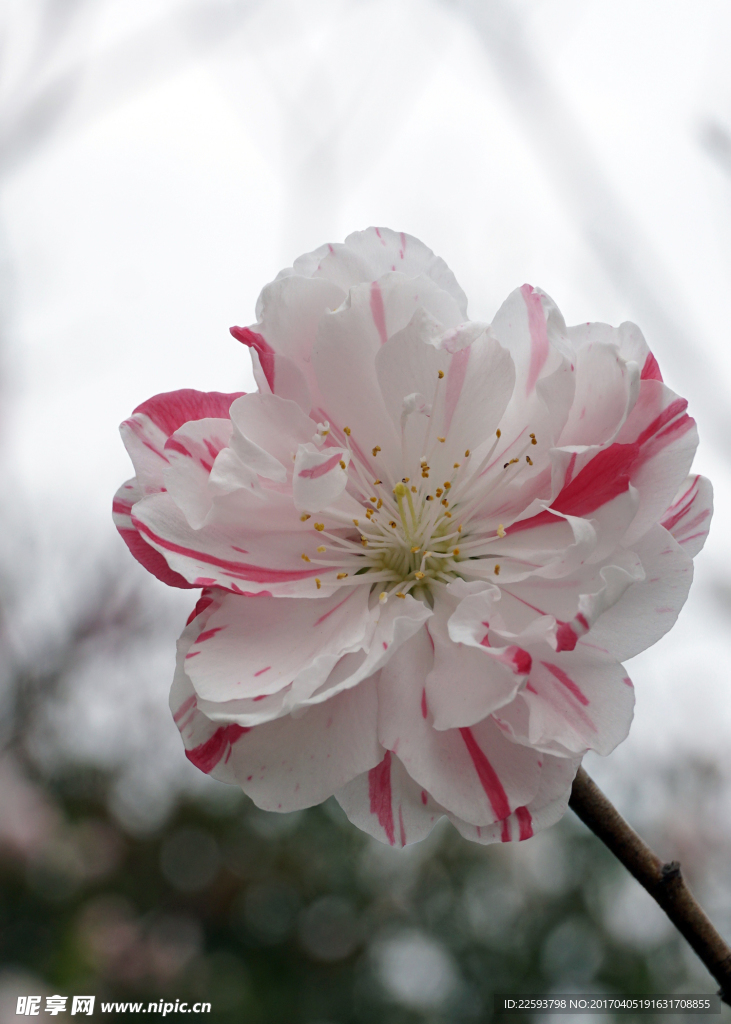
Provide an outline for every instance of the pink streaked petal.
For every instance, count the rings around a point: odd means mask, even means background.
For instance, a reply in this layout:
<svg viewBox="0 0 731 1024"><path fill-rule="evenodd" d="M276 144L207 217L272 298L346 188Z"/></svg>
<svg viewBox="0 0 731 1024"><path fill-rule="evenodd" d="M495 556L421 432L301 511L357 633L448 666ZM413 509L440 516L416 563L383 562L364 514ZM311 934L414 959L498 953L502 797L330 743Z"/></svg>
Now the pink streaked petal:
<svg viewBox="0 0 731 1024"><path fill-rule="evenodd" d="M429 795L425 790L417 785L404 769L397 756L387 750L383 760L368 772L359 776L342 789L334 794L351 822L383 843L393 846L402 847L426 838L436 823L445 812Z"/></svg>
<svg viewBox="0 0 731 1024"><path fill-rule="evenodd" d="M513 703L499 710L494 717L515 741L535 750L561 755L580 755L589 748L606 755L626 737L631 723L634 705L634 690L624 682L626 674L622 666L611 658L598 652L579 647L573 652L548 654L542 657L535 651L529 687L518 695Z"/></svg>
<svg viewBox="0 0 731 1024"><path fill-rule="evenodd" d="M382 671L379 686L379 737L382 745L396 753L412 779L448 811L474 824L489 824L532 799L537 788L540 774L539 755L510 742L490 718L471 727L468 738L460 729L439 731L433 728L431 717L423 718L420 709L424 677L428 674L433 657L428 638L423 630L400 649Z"/></svg>
<svg viewBox="0 0 731 1024"><path fill-rule="evenodd" d="M689 476L677 493L674 500L661 520L661 525L668 530L689 556L693 557L702 549L709 531L713 508L713 490L709 480L699 475Z"/></svg>
<svg viewBox="0 0 731 1024"><path fill-rule="evenodd" d="M539 790L527 806L520 807L504 820L490 826L473 826L449 814L450 820L464 838L485 845L498 842L519 842L530 838L538 832L555 824L566 812L572 784L581 758L559 757L544 754Z"/></svg>
<svg viewBox="0 0 731 1024"><path fill-rule="evenodd" d="M326 680L333 667L344 654L360 649L364 642L368 623L368 587L355 587L322 599L282 601L273 597L250 598L228 595L207 622L206 630L194 640L191 651L200 651L200 656L186 669L200 698L215 702L223 702L275 693L298 680L301 688L313 692Z"/></svg>
<svg viewBox="0 0 731 1024"><path fill-rule="evenodd" d="M171 569L162 554L143 539L132 519L132 513L135 503L143 496L136 479L132 478L119 489L113 502L113 518L116 528L132 554L144 568L167 585L183 589L195 588L196 584L187 580L180 574Z"/></svg>

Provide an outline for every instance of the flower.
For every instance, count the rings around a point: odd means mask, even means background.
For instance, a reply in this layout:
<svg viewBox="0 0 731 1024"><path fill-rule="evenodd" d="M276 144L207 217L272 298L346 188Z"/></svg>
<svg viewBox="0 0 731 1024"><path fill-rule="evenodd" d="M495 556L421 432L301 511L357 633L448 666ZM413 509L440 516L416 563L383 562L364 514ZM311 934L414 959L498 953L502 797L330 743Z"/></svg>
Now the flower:
<svg viewBox="0 0 731 1024"><path fill-rule="evenodd" d="M621 663L657 641L675 621L692 581L692 556L702 547L711 516L711 485L689 472L698 437L684 401L664 385L657 363L637 327L588 324L568 328L548 295L526 284L511 294L489 325L467 320L465 296L445 264L413 236L371 228L302 257L262 290L255 327L230 329L250 350L259 392L245 395L179 391L157 396L139 406L121 430L137 475L120 488L113 506L117 525L135 557L166 584L203 590L180 640L170 705L191 762L220 780L238 784L262 808L283 812L314 805L334 794L353 823L385 842L402 845L421 839L445 813L464 837L481 842L521 840L562 817L577 767L587 749L607 754L627 735L633 712L633 687Z"/></svg>

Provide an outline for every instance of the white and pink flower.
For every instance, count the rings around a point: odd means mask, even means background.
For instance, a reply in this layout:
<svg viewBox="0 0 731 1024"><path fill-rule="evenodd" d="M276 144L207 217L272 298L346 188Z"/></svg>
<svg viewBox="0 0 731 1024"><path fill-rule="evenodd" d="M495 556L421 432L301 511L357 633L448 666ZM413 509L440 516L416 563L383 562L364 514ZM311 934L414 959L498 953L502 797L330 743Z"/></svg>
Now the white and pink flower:
<svg viewBox="0 0 731 1024"><path fill-rule="evenodd" d="M627 735L633 713L634 689L621 663L657 641L673 624L691 586L692 556L702 547L711 517L711 485L688 474L698 438L684 401L663 384L657 363L634 324L566 326L550 297L526 284L511 294L490 325L467 321L465 297L447 266L414 237L371 228L303 257L262 291L255 326L230 331L251 350L259 393L243 395L178 391L141 404L121 430L137 475L120 489L113 505L117 526L138 561L169 585L204 589L179 642L171 707L190 761L216 778L239 785L261 808L291 812L336 796L353 823L385 842L402 845L420 840L445 813L464 836L483 843L524 839L561 818L578 764L588 749L607 754Z"/></svg>

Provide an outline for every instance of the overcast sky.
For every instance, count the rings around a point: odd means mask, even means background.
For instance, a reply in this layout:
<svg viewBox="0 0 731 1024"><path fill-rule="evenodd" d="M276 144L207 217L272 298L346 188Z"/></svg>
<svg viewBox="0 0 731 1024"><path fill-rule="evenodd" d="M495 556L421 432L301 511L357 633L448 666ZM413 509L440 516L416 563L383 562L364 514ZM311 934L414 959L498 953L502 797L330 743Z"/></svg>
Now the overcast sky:
<svg viewBox="0 0 731 1024"><path fill-rule="evenodd" d="M638 717L622 758L642 749L722 749L731 725L729 614L717 597L731 569L731 505L728 314L731 261L731 174L724 166L724 130L731 127L731 8L720 0L603 0L515 0L451 3L434 0L211 0L206 4L168 0L107 0L54 56L61 70L83 57L85 73L57 132L5 174L0 213L10 303L4 354L4 453L6 488L43 544L115 543L109 512L113 491L131 471L116 425L153 393L184 387L230 391L253 388L247 352L228 335L229 325L253 323L255 298L263 285L301 253L374 223L415 234L446 259L469 296L471 318L488 320L511 289L527 281L550 292L568 321L639 321L670 385L688 398L702 434L697 466L713 477L717 492L715 528L698 564L697 585L673 634L630 666L638 689ZM16 85L33 46L32 3L7 2ZM716 150L708 148L709 124L715 126Z"/></svg>

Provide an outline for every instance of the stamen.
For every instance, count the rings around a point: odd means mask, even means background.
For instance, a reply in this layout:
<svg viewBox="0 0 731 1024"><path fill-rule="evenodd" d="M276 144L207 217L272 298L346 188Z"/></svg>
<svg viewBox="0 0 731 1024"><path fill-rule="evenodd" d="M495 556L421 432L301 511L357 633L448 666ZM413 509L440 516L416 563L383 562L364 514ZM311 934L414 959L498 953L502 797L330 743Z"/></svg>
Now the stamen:
<svg viewBox="0 0 731 1024"><path fill-rule="evenodd" d="M300 517L300 521L304 522L311 518L311 514L303 513Z"/></svg>
<svg viewBox="0 0 731 1024"><path fill-rule="evenodd" d="M318 532L322 532L324 529L324 523L316 523L315 522L314 527Z"/></svg>
<svg viewBox="0 0 731 1024"><path fill-rule="evenodd" d="M500 571L500 566L499 564L495 564L494 569L494 573L496 576L499 575Z"/></svg>
<svg viewBox="0 0 731 1024"><path fill-rule="evenodd" d="M372 453L373 457L376 457L378 452L382 450L380 446L376 445L372 450Z"/></svg>
<svg viewBox="0 0 731 1024"><path fill-rule="evenodd" d="M383 484L381 479L377 479L373 481L373 485L376 486Z"/></svg>
<svg viewBox="0 0 731 1024"><path fill-rule="evenodd" d="M468 448L465 452L465 458L469 457L471 453L469 449Z"/></svg>
<svg viewBox="0 0 731 1024"><path fill-rule="evenodd" d="M318 591L321 587L321 582L319 578L315 578L315 581Z"/></svg>
<svg viewBox="0 0 731 1024"><path fill-rule="evenodd" d="M321 545L316 548L318 553L324 553L327 549L325 545Z"/></svg>
<svg viewBox="0 0 731 1024"><path fill-rule="evenodd" d="M498 428L496 431L496 437L499 439L501 436L501 430Z"/></svg>
<svg viewBox="0 0 731 1024"><path fill-rule="evenodd" d="M397 592L395 596L398 598L405 599L406 595L405 593L401 592Z"/></svg>
<svg viewBox="0 0 731 1024"><path fill-rule="evenodd" d="M499 523L497 529L497 533L498 537L502 539L506 536L506 532L502 523Z"/></svg>
<svg viewBox="0 0 731 1024"><path fill-rule="evenodd" d="M302 560L309 563L310 561L310 559L304 552L301 556Z"/></svg>
<svg viewBox="0 0 731 1024"><path fill-rule="evenodd" d="M438 435L437 439L439 442L444 443L445 443L446 439L446 437L439 437Z"/></svg>
<svg viewBox="0 0 731 1024"><path fill-rule="evenodd" d="M418 553L420 549L420 547L419 546L415 546L410 549L412 554Z"/></svg>
<svg viewBox="0 0 731 1024"><path fill-rule="evenodd" d="M343 426L343 431L346 436L350 436L351 434L351 428L347 426Z"/></svg>
<svg viewBox="0 0 731 1024"><path fill-rule="evenodd" d="M339 573L336 578L339 580L346 578L349 574L344 572L343 573Z"/></svg>
<svg viewBox="0 0 731 1024"><path fill-rule="evenodd" d="M344 470L346 469L346 464L344 460L340 460L339 462L339 466Z"/></svg>
<svg viewBox="0 0 731 1024"><path fill-rule="evenodd" d="M443 379L444 377L444 371L440 370L438 372L438 377L439 379Z"/></svg>
<svg viewBox="0 0 731 1024"><path fill-rule="evenodd" d="M533 463L532 459L528 456L526 455L525 457L528 464L532 466L533 464Z"/></svg>

